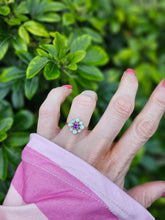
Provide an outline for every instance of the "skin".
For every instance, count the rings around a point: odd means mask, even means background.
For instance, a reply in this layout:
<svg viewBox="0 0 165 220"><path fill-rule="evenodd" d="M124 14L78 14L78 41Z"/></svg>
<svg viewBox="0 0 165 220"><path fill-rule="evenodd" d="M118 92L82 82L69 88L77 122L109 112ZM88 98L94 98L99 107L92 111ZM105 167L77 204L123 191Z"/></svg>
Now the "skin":
<svg viewBox="0 0 165 220"><path fill-rule="evenodd" d="M114 140L117 135L134 110L135 99L138 87L138 82L136 76L130 72L124 72L118 88L116 92L110 101L108 106L100 120L96 125L93 130L89 131L88 129L83 130L80 134L73 135L66 124L61 130L58 125L60 116L60 108L62 103L73 90L66 87L58 87L51 90L46 99L41 106L39 110L39 116L37 130L38 134L48 139L74 154L93 166L101 172L108 178L123 189L125 177L130 167L132 161L138 151L156 131L160 121L165 111L165 87L163 87L163 79L152 93L147 103L142 110L137 116L129 127L118 141L114 143ZM72 119L79 118L82 120L85 127L88 127L90 120L95 108L97 99L97 95L94 91L86 90L74 98L67 120L67 122L71 122ZM165 181L156 181L143 184L135 187L127 191L127 193L140 203L143 207L147 208L156 200L161 197L165 191Z"/></svg>

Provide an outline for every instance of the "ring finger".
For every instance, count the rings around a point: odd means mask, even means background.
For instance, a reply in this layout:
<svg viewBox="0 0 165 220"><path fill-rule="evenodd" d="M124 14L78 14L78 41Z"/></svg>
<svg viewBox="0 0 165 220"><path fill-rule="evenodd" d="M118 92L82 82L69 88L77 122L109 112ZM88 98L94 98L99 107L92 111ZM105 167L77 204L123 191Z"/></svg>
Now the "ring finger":
<svg viewBox="0 0 165 220"><path fill-rule="evenodd" d="M67 120L67 125L63 127L62 132L61 130L61 135L68 135L69 133L69 140L75 140L78 134L78 138L80 138L79 133L82 133L87 134L83 130L88 127L90 120L95 108L97 99L97 95L94 91L90 90L84 90L80 95L76 96L73 100L69 114Z"/></svg>

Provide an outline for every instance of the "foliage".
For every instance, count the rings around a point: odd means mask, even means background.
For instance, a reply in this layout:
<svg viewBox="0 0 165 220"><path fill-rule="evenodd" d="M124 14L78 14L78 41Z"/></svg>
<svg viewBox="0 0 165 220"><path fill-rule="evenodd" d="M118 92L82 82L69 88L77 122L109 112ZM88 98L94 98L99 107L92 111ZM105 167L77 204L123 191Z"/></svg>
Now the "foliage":
<svg viewBox="0 0 165 220"><path fill-rule="evenodd" d="M110 99L116 90L123 71L129 67L134 68L137 73L139 84L139 88L136 100L136 104L134 112L123 128L119 135L119 138L143 107L155 86L164 78L164 67L165 57L164 53L165 9L165 0L144 2L139 0L134 1L128 0L119 1L111 0L63 0L59 1L47 0L0 0L0 7L0 119L0 188L1 202L3 200L14 172L20 161L20 157L23 146L28 142L29 134L36 131L37 113L39 107L50 89L65 84L70 84L74 87L72 94L62 106L62 119L65 120L69 110L69 106L73 97L85 89L91 89L97 91L99 98L98 104L91 121L91 129L96 124L104 111ZM158 132L150 140L139 152L133 161L131 169L126 179L126 188L137 184L156 179L165 179L164 169L165 165L165 150L164 146L165 136L165 124L163 118L160 124ZM159 200L149 209L157 219L162 219L165 214L163 208L164 200ZM158 206L162 207L158 214Z"/></svg>

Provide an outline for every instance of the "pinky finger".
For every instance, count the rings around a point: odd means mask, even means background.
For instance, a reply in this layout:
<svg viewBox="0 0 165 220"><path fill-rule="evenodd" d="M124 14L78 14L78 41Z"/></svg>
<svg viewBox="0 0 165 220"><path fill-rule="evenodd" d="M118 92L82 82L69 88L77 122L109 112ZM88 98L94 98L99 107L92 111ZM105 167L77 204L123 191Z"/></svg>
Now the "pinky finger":
<svg viewBox="0 0 165 220"><path fill-rule="evenodd" d="M147 208L151 206L153 202L154 202L158 199L162 197L165 197L165 181L154 181L156 182L151 182L147 183L134 187L126 192L137 201L144 207Z"/></svg>

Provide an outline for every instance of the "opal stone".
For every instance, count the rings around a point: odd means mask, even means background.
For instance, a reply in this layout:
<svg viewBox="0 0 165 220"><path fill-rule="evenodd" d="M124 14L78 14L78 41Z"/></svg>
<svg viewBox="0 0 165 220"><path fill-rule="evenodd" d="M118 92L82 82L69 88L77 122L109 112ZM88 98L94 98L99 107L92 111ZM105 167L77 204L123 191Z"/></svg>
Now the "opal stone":
<svg viewBox="0 0 165 220"><path fill-rule="evenodd" d="M80 129L84 129L84 126L82 125L81 124Z"/></svg>
<svg viewBox="0 0 165 220"><path fill-rule="evenodd" d="M73 134L77 134L77 131L75 130L73 130Z"/></svg>

